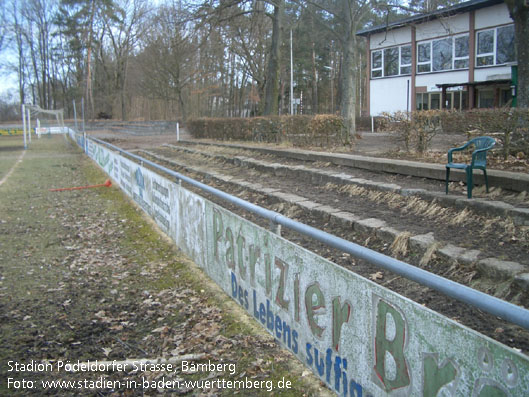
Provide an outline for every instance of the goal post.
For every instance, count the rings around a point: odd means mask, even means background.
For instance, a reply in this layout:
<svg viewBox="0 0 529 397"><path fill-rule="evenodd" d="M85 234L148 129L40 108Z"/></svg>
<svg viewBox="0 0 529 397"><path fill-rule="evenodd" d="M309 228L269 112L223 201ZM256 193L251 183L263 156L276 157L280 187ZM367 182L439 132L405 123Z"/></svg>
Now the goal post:
<svg viewBox="0 0 529 397"><path fill-rule="evenodd" d="M33 120L35 126L34 130L39 139L42 134L64 134L68 133L68 128L65 127L64 122L64 109L49 110L43 109L37 105L24 104L25 112L23 110L23 123L26 127L27 133L28 131L29 142L31 142L32 122Z"/></svg>

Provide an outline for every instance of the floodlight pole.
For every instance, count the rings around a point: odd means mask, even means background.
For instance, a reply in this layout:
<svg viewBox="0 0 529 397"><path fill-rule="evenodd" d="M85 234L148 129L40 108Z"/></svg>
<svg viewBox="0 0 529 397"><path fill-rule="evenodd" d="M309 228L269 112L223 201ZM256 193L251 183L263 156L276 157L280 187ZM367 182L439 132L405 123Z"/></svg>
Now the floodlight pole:
<svg viewBox="0 0 529 397"><path fill-rule="evenodd" d="M25 105L23 104L21 105L23 124L23 131L24 149L27 149L26 134L26 122Z"/></svg>

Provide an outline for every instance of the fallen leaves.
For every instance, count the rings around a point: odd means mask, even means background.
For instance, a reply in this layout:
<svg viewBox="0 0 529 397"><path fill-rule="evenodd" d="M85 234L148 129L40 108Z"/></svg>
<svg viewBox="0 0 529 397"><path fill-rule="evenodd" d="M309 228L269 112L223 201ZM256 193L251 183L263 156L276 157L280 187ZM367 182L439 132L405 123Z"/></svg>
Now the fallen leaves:
<svg viewBox="0 0 529 397"><path fill-rule="evenodd" d="M369 278L374 281L381 280L382 280L384 276L382 272L380 271L370 274Z"/></svg>

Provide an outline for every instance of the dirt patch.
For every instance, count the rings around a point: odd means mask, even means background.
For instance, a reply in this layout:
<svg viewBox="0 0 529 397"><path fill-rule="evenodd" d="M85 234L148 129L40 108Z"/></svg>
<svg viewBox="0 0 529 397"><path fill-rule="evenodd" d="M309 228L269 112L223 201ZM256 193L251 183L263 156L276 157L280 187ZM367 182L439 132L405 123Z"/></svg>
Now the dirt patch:
<svg viewBox="0 0 529 397"><path fill-rule="evenodd" d="M0 333L0 374L4 380L0 386L1 395L156 395L161 393L152 387L161 379L182 382L164 391L179 395L233 395L234 389L214 387L203 390L183 385L184 381L224 380L231 381L249 379L273 383L275 395L295 396L328 394L314 377L305 374L293 357L279 348L268 334L257 330L252 321L240 321L246 315L166 240L115 187L77 191L51 192L47 189L102 183L106 178L75 146L60 137L33 143L26 157L6 183L0 187L2 198L0 209ZM197 363L233 364L235 367L203 371L160 371L153 367L115 371L110 370L79 372L56 371L60 363L95 361L123 362L128 359L153 358L169 359L182 356L191 357L190 361ZM245 395L271 395L266 388L239 391ZM284 377L293 384L290 390L277 390L277 382ZM51 366L53 370L29 368L31 363ZM44 382L68 381L73 383L45 387ZM21 388L24 381L34 389ZM98 387L97 381L107 382L105 387Z"/></svg>

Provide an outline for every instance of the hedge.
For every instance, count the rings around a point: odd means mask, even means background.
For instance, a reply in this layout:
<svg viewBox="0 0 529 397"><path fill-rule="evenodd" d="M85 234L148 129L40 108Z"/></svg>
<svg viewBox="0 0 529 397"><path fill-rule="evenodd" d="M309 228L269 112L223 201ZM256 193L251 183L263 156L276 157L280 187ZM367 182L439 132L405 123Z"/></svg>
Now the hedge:
<svg viewBox="0 0 529 397"><path fill-rule="evenodd" d="M342 138L343 122L341 117L334 115L321 115L311 116L298 115L294 116L278 116L243 118L200 118L188 120L186 124L188 131L196 138L205 138L221 140L234 140L281 143L286 142L301 146L325 146L342 144Z"/></svg>
<svg viewBox="0 0 529 397"><path fill-rule="evenodd" d="M529 155L529 110L514 108L498 108L496 109L475 109L468 111L429 110L409 113L403 112L397 112L383 115L386 119L380 129L394 132L399 140L403 141L407 150L414 150L421 153L427 149L430 141L437 133L452 134L466 134L470 138L481 135L489 135L497 139L503 148L503 154L506 159L509 154L525 153Z"/></svg>

